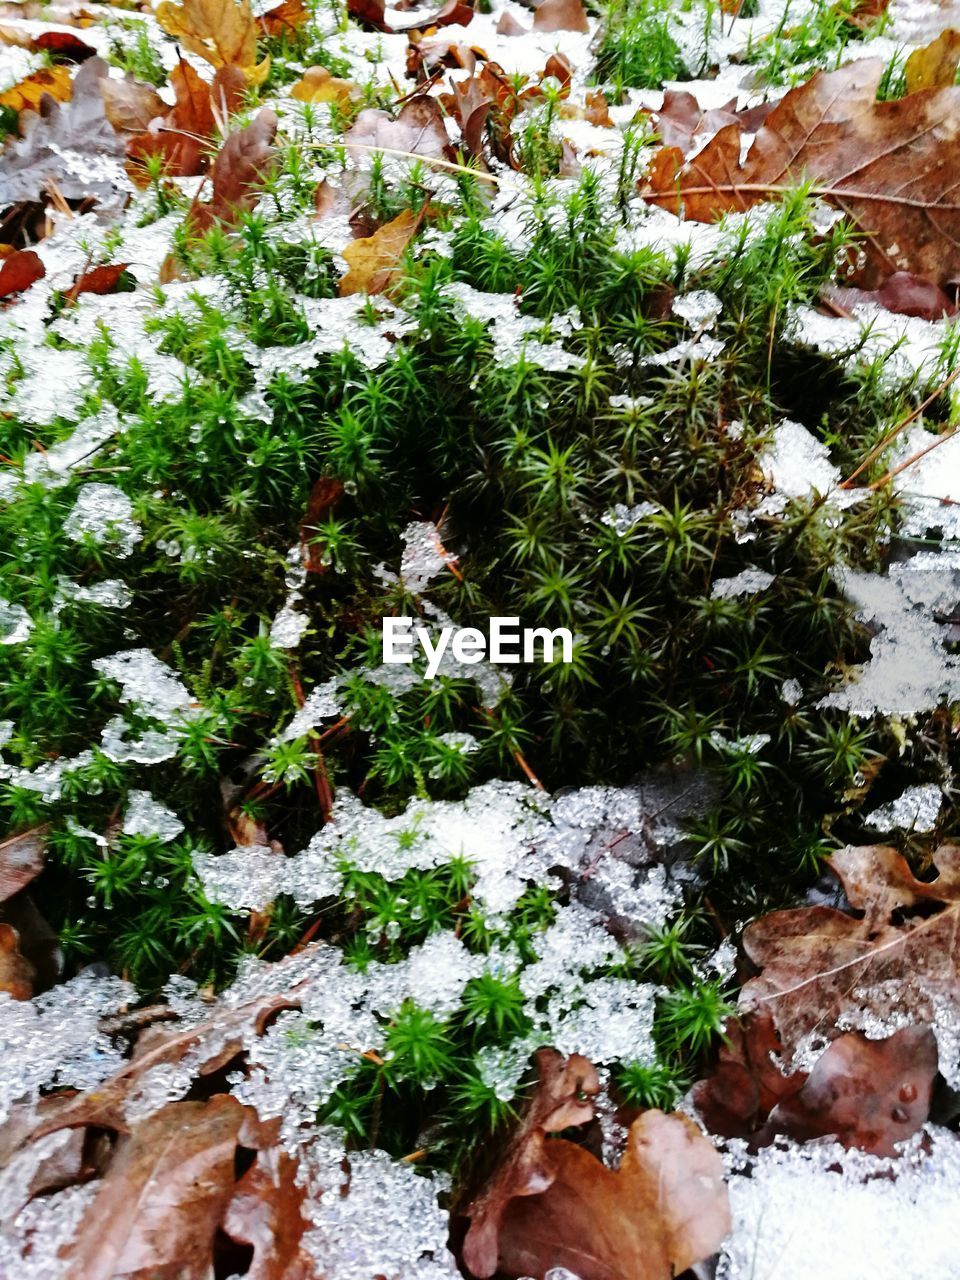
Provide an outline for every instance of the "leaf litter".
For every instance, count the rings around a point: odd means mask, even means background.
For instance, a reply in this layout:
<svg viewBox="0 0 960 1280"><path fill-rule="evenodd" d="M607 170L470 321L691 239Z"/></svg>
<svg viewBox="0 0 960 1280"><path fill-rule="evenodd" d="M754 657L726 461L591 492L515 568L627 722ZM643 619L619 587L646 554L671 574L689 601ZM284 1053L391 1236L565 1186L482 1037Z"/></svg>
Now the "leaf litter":
<svg viewBox="0 0 960 1280"><path fill-rule="evenodd" d="M516 783L496 782L449 803L418 800L390 818L342 788L330 824L290 857L253 843L218 856L197 850L193 866L207 894L240 914L265 910L283 893L310 907L341 892L344 860L390 879L443 866L467 851L480 871L472 896L493 921L515 906L528 882L576 886L524 964L513 954L475 955L450 931L436 933L398 962L356 973L334 947L315 943L276 965L251 960L218 998L173 978L162 1018L129 1059L120 1024L137 1000L132 985L88 971L29 1000L7 1001L3 1087L12 1110L37 1105L18 1175L27 1179L0 1262L17 1275L91 1275L176 1265L182 1275L208 1275L216 1230L253 1249L251 1274L422 1277L458 1274L448 1246L447 1185L375 1150L347 1152L340 1131L316 1126L315 1109L363 1054L385 1052L384 1022L406 998L441 1014L458 1009L467 983L484 972L516 971L534 1028L492 1072L510 1099L534 1050L597 1092L597 1066L653 1055L654 986L611 975L627 939L666 924L680 906L685 813L660 812L644 788L590 788L546 798ZM583 1100L545 1119L535 1100L496 1177L495 1249L466 1255L475 1275L562 1269L581 1277L666 1276L723 1248L719 1276L767 1274L947 1274L957 1167L955 1135L925 1123L935 1069L956 1084L956 957L951 953L953 847L939 850L939 880L918 880L890 849L852 849L834 857L851 906L867 914L811 906L754 921L742 943L762 973L743 989L748 1045L726 1063L753 1100L747 1130L769 1127L759 1150L722 1142L734 1227L730 1233L717 1153L689 1119L649 1109L633 1122L616 1172L578 1144L542 1135L587 1119ZM724 83L648 106L634 90L615 111L620 124L642 106L665 133L644 194L660 210L635 209L624 242L690 241L694 262L721 243L684 220L749 207L806 174L865 234L853 272L869 288L899 267L950 286L953 203L938 162L954 106L949 39L938 50L908 61L908 97L876 104L877 67L867 58L804 82L752 117L749 90L728 98ZM4 205L45 198L54 188L69 205L94 199L99 222L136 195L123 161L163 155L171 180L209 173L206 190L189 192L188 229L237 228L270 179L277 119L270 105L210 148L243 83L265 78L257 20L247 4L160 5L158 24L212 68L235 69L242 79L212 84L181 58L175 103L121 86L98 59L86 59L60 105L38 99L4 156ZM826 705L861 716L929 711L958 688L946 627L956 600L941 563L904 563L884 576L844 567L837 581L874 632L869 661L826 697ZM418 20L539 76L549 52L568 59L572 94L584 92L595 25L577 2L546 0L531 19L515 5L400 18L374 5L350 6L370 32L352 25L329 40L358 79L371 62L403 83L409 24ZM303 300L311 337L298 346L248 355L258 386L347 344L374 370L402 353L403 301L383 302L383 319L371 326L348 296L389 290L428 217L426 205L355 239L343 225L328 229L345 264L339 299ZM114 758L160 764L200 706L170 666L147 649L124 649L94 665L155 728L110 721L99 742ZM461 313L491 327L495 360L564 372L581 366L570 339L583 321L567 312L535 323L508 293L485 293L460 282L445 290ZM761 462L766 493L748 512L748 521L783 515L791 500L824 496L841 514L860 500L807 427L781 421ZM93 417L21 381L14 407L38 423L65 411L74 433L25 463L14 484L60 485L123 426L108 411ZM908 535L955 537L949 441L902 474ZM141 530L122 489L95 480L78 489L64 529L128 558ZM457 137L430 96L413 138L410 103L394 118L357 120L353 141L443 159ZM25 1098L53 1089L86 1090L65 1102L78 1123L121 1135L91 1182L77 1186L62 1117ZM103 324L149 363L158 353L127 299L80 297L56 331L79 336ZM49 299L58 235L0 267L0 287L39 317ZM435 524L421 520L410 528L398 578L418 596L452 565ZM135 790L122 820L124 834L173 841L184 823L148 790ZM880 180L863 168L878 122L918 173L908 196L889 197L891 160L876 158ZM283 736L292 741L345 712L334 680L311 690ZM908 791L867 819L920 831L940 813L934 796ZM763 4L757 17L730 20L719 78L742 75L727 58L734 47L770 31L786 16ZM90 753L7 775L51 798ZM764 593L776 577L757 567L712 584L717 601ZM713 327L715 297L680 296L672 309L693 330ZM76 351L43 351L46 374L82 386L85 364ZM658 510L645 503L612 508L606 523L623 538ZM700 334L657 359L707 361L721 349ZM231 1066L230 1092L186 1100L197 1080ZM35 1198L29 1189L56 1158L66 1160L61 1188ZM772 1005L777 1047L750 1020L754 999ZM835 94L846 121L812 122L812 105ZM904 459L938 440L920 424L902 443ZM484 103L472 129L460 120L467 149L497 166L478 143ZM844 318L816 316L818 332L849 337ZM523 217L504 207L504 232L523 242ZM130 1221L128 1183L142 1187L143 1219ZM173 228L160 225L152 253L159 267ZM677 35L689 59L695 40L681 18ZM66 285L83 280L90 264L73 260ZM829 948L812 928L831 910ZM855 325L886 301L859 300ZM350 163L364 173L372 162L359 145ZM303 634L285 617L276 642ZM742 225L761 227L764 211L748 209Z"/></svg>

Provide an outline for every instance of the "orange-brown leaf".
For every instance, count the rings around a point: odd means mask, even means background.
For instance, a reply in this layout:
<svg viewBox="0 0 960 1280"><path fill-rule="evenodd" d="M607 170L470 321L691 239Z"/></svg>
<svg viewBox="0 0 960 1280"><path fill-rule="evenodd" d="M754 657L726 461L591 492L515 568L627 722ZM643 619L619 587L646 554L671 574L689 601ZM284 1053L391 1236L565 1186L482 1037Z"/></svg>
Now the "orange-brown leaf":
<svg viewBox="0 0 960 1280"><path fill-rule="evenodd" d="M926 88L954 86L960 55L960 31L949 28L940 33L931 43L911 53L904 65L905 84L908 94Z"/></svg>
<svg viewBox="0 0 960 1280"><path fill-rule="evenodd" d="M128 76L121 80L105 78L100 82L106 118L117 132L133 133L145 130L153 119L164 116L168 110L168 106L151 85L140 82Z"/></svg>
<svg viewBox="0 0 960 1280"><path fill-rule="evenodd" d="M229 1204L224 1221L224 1230L234 1240L253 1247L253 1258L245 1274L248 1280L315 1280L315 1263L303 1248L302 1242L309 1225L302 1214L305 1192L296 1182L296 1162L285 1152L274 1146L258 1152L257 1159L242 1177Z"/></svg>
<svg viewBox="0 0 960 1280"><path fill-rule="evenodd" d="M360 93L359 88L354 82L336 77L325 67L318 65L306 69L302 78L291 87L290 92L292 97L300 101L315 103L330 102L346 103L353 97L358 97Z"/></svg>
<svg viewBox="0 0 960 1280"><path fill-rule="evenodd" d="M740 159L742 134L734 123L721 129L703 150L685 164L679 151L668 148L656 154L643 193L648 201L699 221L712 221L730 211L743 210L806 179L815 192L850 216L863 235L864 264L857 272L858 283L871 288L897 269L911 271L942 284L960 276L960 160L954 140L960 109L960 87L923 90L896 101L878 102L875 95L884 69L881 60L859 60L830 73L820 72L784 96L761 126L743 163Z"/></svg>
<svg viewBox="0 0 960 1280"><path fill-rule="evenodd" d="M0 300L23 292L34 283L45 275L45 269L42 261L34 250L20 250L7 255L0 263ZM0 847L0 880L4 863L3 852L5 845Z"/></svg>
<svg viewBox="0 0 960 1280"><path fill-rule="evenodd" d="M261 29L266 36L275 36L281 34L285 30L289 31L294 30L306 23L310 16L310 11L302 0L282 0L282 2L262 15L258 20Z"/></svg>
<svg viewBox="0 0 960 1280"><path fill-rule="evenodd" d="M542 0L541 4L535 9L533 25L535 30L546 32L565 30L584 32L589 32L589 24L582 0Z"/></svg>
<svg viewBox="0 0 960 1280"><path fill-rule="evenodd" d="M349 270L340 280L339 291L341 297L365 292L373 294L384 292L395 276L402 254L416 233L424 217L425 209L418 214L407 209L366 238L353 241L343 249L343 255L347 262Z"/></svg>
<svg viewBox="0 0 960 1280"><path fill-rule="evenodd" d="M746 984L741 995L741 1007L769 1010L781 1038L785 1063L789 1067L798 1046L811 1034L828 1039L840 1020L856 1026L857 1019L934 1024L939 1011L960 1011L960 848L945 844L933 856L939 875L929 882L916 880L903 856L886 846L846 847L829 859L857 916L824 905L776 912L751 923L742 935L745 952L762 972Z"/></svg>
<svg viewBox="0 0 960 1280"><path fill-rule="evenodd" d="M593 1100L599 1090L599 1081L595 1068L587 1059L576 1053L567 1058L553 1049L540 1049L536 1055L539 1082L522 1122L504 1152L500 1163L487 1183L464 1211L471 1221L462 1248L463 1259L472 1274L484 1280L497 1270L502 1219L509 1204L514 1198L540 1194L549 1186L552 1175L546 1148L546 1135L589 1122L594 1116Z"/></svg>
<svg viewBox="0 0 960 1280"><path fill-rule="evenodd" d="M508 1277L543 1276L551 1268L565 1267L583 1280L667 1280L716 1252L730 1228L731 1221L721 1156L687 1116L647 1110L632 1124L620 1168L614 1173L583 1148L560 1138L545 1145L545 1158L552 1177L543 1194L514 1198L506 1208L500 1238L499 1272Z"/></svg>
<svg viewBox="0 0 960 1280"><path fill-rule="evenodd" d="M105 295L114 292L121 277L129 264L124 262L113 264L104 264L91 269L78 276L71 287L67 290L65 296L68 301L75 301L80 294L87 293Z"/></svg>
<svg viewBox="0 0 960 1280"><path fill-rule="evenodd" d="M6 107L18 112L28 109L32 110L38 107L44 94L48 94L57 101L65 102L69 100L72 94L72 86L70 70L65 66L51 66L39 69L0 95L0 107Z"/></svg>
<svg viewBox="0 0 960 1280"><path fill-rule="evenodd" d="M209 1280L214 1237L234 1187L234 1160L246 1109L230 1095L218 1095L208 1102L173 1102L138 1124L129 1136L122 1136L108 1170L73 1242L66 1248L66 1280L110 1280L168 1276L183 1280Z"/></svg>
<svg viewBox="0 0 960 1280"><path fill-rule="evenodd" d="M252 211L259 199L261 187L271 168L274 156L273 141L277 127L277 117L271 108L262 108L251 124L229 135L209 171L213 190L210 202L202 202L197 197L188 213L187 221L193 235L201 235L216 223L232 228L244 213Z"/></svg>
<svg viewBox="0 0 960 1280"><path fill-rule="evenodd" d="M0 993L6 993L16 1000L23 1001L31 999L33 995L34 968L20 952L20 936L16 928L8 923L0 923Z"/></svg>
<svg viewBox="0 0 960 1280"><path fill-rule="evenodd" d="M261 83L269 69L268 64L257 66L257 47L258 25L252 11L250 0L183 0L182 5L169 0L162 0L156 10L157 21L163 30L181 42L183 46L215 67L230 66L241 68L253 83Z"/></svg>

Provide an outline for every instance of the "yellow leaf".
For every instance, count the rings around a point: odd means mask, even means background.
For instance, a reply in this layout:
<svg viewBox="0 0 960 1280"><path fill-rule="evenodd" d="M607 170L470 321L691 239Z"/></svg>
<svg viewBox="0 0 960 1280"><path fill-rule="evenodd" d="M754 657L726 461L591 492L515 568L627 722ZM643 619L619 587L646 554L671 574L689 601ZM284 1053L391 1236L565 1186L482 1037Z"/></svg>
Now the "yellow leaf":
<svg viewBox="0 0 960 1280"><path fill-rule="evenodd" d="M335 77L324 66L314 66L307 69L302 79L291 87L291 96L300 101L313 103L334 102L346 103L354 93L359 91L353 82Z"/></svg>
<svg viewBox="0 0 960 1280"><path fill-rule="evenodd" d="M72 84L69 66L58 65L40 69L0 95L0 107L8 107L18 112L28 109L36 109L43 94L48 93L57 100L63 102L68 101L72 94Z"/></svg>
<svg viewBox="0 0 960 1280"><path fill-rule="evenodd" d="M156 8L156 17L160 26L190 51L215 67L234 66L244 69L255 83L262 83L270 64L257 66L257 26L249 0L185 0L179 5L170 0L163 0Z"/></svg>
<svg viewBox="0 0 960 1280"><path fill-rule="evenodd" d="M907 93L927 88L952 86L955 82L960 53L960 32L948 27L937 38L925 47L916 50L908 57L904 69Z"/></svg>
<svg viewBox="0 0 960 1280"><path fill-rule="evenodd" d="M343 255L350 269L340 282L339 291L341 297L363 292L378 293L386 289L396 271L400 257L418 229L424 215L424 210L417 214L405 209L400 215L383 225L370 237L354 241L344 248Z"/></svg>

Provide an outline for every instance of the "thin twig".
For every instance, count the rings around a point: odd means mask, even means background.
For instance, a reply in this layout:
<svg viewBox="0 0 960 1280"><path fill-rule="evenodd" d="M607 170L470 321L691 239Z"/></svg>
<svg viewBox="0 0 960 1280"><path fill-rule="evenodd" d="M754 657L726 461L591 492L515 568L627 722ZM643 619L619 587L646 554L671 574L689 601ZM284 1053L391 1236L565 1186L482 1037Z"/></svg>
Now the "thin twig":
<svg viewBox="0 0 960 1280"><path fill-rule="evenodd" d="M959 428L954 428L939 436L930 444L915 453L869 486L869 489L874 490L878 489L945 442L957 435Z"/></svg>
<svg viewBox="0 0 960 1280"><path fill-rule="evenodd" d="M849 488L853 480L862 473L879 454L904 430L909 426L960 377L960 365L939 384L921 404L895 425L867 455L858 467L838 486L844 489Z"/></svg>

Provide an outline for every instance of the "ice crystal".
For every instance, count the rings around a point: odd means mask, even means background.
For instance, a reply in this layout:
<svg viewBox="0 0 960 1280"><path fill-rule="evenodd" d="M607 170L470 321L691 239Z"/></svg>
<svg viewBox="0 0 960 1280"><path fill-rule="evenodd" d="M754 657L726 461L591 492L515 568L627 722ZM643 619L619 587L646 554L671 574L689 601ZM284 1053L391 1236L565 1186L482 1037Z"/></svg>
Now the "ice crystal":
<svg viewBox="0 0 960 1280"><path fill-rule="evenodd" d="M444 285L444 294L453 299L460 312L493 325L490 332L494 345L494 358L499 364L512 365L521 360L552 371L565 371L582 367L583 358L566 351L559 342L544 342L531 336L544 330L544 322L534 317L523 315L518 311L513 294L485 293L461 281L453 281ZM557 317L561 333L569 328L568 316Z"/></svg>
<svg viewBox="0 0 960 1280"><path fill-rule="evenodd" d="M57 588L51 611L56 618L67 606L75 604L92 604L100 608L123 609L128 608L133 599L131 591L124 582L118 579L106 579L98 583L83 585L61 575L57 579Z"/></svg>
<svg viewBox="0 0 960 1280"><path fill-rule="evenodd" d="M444 552L437 527L431 522L415 522L408 525L401 534L404 546L400 569L400 577L407 589L414 594L420 594L429 583L455 558Z"/></svg>
<svg viewBox="0 0 960 1280"><path fill-rule="evenodd" d="M653 1038L653 1021L657 989L652 985L615 977L600 977L572 987L565 985L548 999L545 1021L548 1042L565 1054L580 1053L598 1065L628 1060L650 1063L656 1062L656 1050Z"/></svg>
<svg viewBox="0 0 960 1280"><path fill-rule="evenodd" d="M33 629L33 621L24 606L0 599L0 644L7 645L19 644L27 640Z"/></svg>
<svg viewBox="0 0 960 1280"><path fill-rule="evenodd" d="M196 708L191 696L170 667L144 647L93 660L93 665L102 675L121 684L120 702L134 704L159 720L167 722L188 714Z"/></svg>
<svg viewBox="0 0 960 1280"><path fill-rule="evenodd" d="M95 1088L118 1068L123 1058L110 1039L99 1030L99 1019L115 1014L136 997L133 987L117 978L101 978L84 972L75 978L29 1001L16 1001L0 994L3 1010L0 1019L0 1118L5 1118L14 1102L37 1093L41 1087L56 1085L81 1089Z"/></svg>
<svg viewBox="0 0 960 1280"><path fill-rule="evenodd" d="M732 577L714 579L711 591L711 599L728 599L748 595L755 595L766 590L775 580L775 575L766 571L755 568L749 568Z"/></svg>
<svg viewBox="0 0 960 1280"><path fill-rule="evenodd" d="M154 799L153 795L148 791L140 790L131 790L128 797L127 809L124 818L122 828L123 834L151 837L166 843L176 838L184 829L184 825L172 810Z"/></svg>
<svg viewBox="0 0 960 1280"><path fill-rule="evenodd" d="M8 1231L0 1233L0 1275L14 1277L18 1280L58 1280L66 1274L70 1265L69 1258L61 1255L74 1238L98 1191L97 1182L73 1186L31 1199L19 1212Z"/></svg>
<svg viewBox="0 0 960 1280"><path fill-rule="evenodd" d="M342 705L338 693L338 679L334 677L316 686L307 697L303 705L284 730L282 736L283 740L292 740L301 736L317 726L322 719L341 715Z"/></svg>
<svg viewBox="0 0 960 1280"><path fill-rule="evenodd" d="M923 784L908 787L896 800L878 807L865 816L865 821L871 826L883 831L894 830L903 830L925 833L931 831L936 824L943 802L943 793L937 784Z"/></svg>
<svg viewBox="0 0 960 1280"><path fill-rule="evenodd" d="M108 758L119 763L157 764L173 758L177 754L181 735L173 729L145 728L133 731L122 716L115 716L108 721L101 733L101 749Z"/></svg>
<svg viewBox="0 0 960 1280"><path fill-rule="evenodd" d="M297 592L297 599L289 600L277 614L272 622L270 632L270 644L275 648L288 650L297 648L309 624L309 619L296 608L299 597Z"/></svg>
<svg viewBox="0 0 960 1280"><path fill-rule="evenodd" d="M940 438L918 426L913 429L905 440L898 456L903 461L936 443L936 447L898 474L893 481L895 491L904 499L903 532L905 536L921 538L930 530L938 530L944 539L960 538L960 437L952 436L939 443Z"/></svg>
<svg viewBox="0 0 960 1280"><path fill-rule="evenodd" d="M654 503L646 501L630 506L619 503L601 516L601 522L615 530L620 536L624 536L649 516L656 514L659 509Z"/></svg>
<svg viewBox="0 0 960 1280"><path fill-rule="evenodd" d="M827 694L817 705L844 709L857 716L866 717L879 713L889 715L910 715L936 707L941 699L960 696L960 663L944 649L949 632L935 620L934 611L938 603L954 607L950 576L935 572L919 572L892 565L889 577L847 570L840 581L845 594L857 608L858 617L876 631L870 646L870 661L851 671L848 684Z"/></svg>
<svg viewBox="0 0 960 1280"><path fill-rule="evenodd" d="M799 1145L782 1140L749 1158L737 1149L728 1163L733 1167L728 1181L734 1225L721 1257L717 1280L749 1280L776 1275L777 1280L810 1280L814 1277L870 1276L872 1280L902 1280L906 1277L955 1276L960 1240L956 1208L960 1187L960 1140L948 1130L930 1126L900 1159L888 1160L848 1151L833 1142Z"/></svg>
<svg viewBox="0 0 960 1280"><path fill-rule="evenodd" d="M722 304L718 296L709 290L697 290L677 296L674 300L672 306L673 313L696 330L712 329L722 310Z"/></svg>
<svg viewBox="0 0 960 1280"><path fill-rule="evenodd" d="M75 504L64 524L64 531L75 543L90 538L98 544L107 545L116 556L128 557L142 537L141 527L133 518L133 506L129 497L121 490L113 486L96 482L83 485L78 492Z"/></svg>
<svg viewBox="0 0 960 1280"><path fill-rule="evenodd" d="M20 473L8 471L0 475L0 500L11 500L22 478L22 483L40 483L52 488L65 484L69 480L71 471L82 462L89 462L96 454L101 446L120 430L117 410L110 404L95 416L81 422L70 436L42 452L31 453L24 459Z"/></svg>

